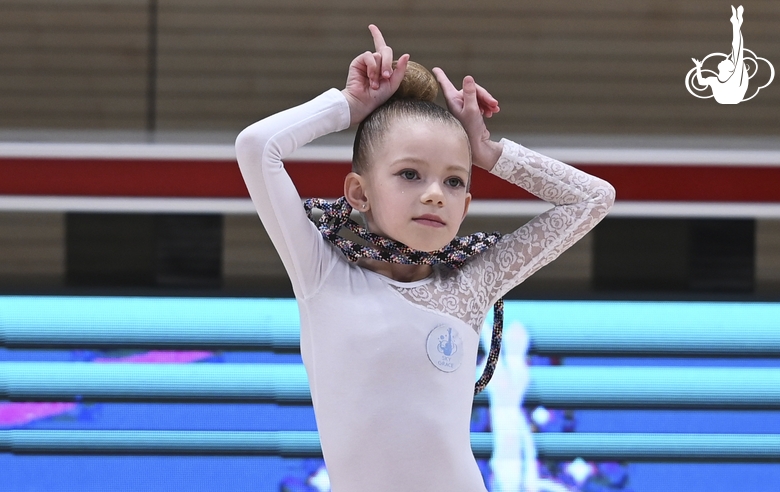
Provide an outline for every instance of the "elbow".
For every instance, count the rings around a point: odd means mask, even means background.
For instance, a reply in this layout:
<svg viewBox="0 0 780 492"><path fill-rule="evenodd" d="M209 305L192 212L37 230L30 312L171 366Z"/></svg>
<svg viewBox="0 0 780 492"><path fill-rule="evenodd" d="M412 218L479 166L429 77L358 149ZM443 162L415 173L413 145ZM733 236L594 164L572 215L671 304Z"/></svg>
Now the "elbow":
<svg viewBox="0 0 780 492"><path fill-rule="evenodd" d="M236 155L240 163L242 155L252 151L252 149L262 148L263 144L262 140L254 130L252 126L250 126L241 131L236 138L235 145Z"/></svg>
<svg viewBox="0 0 780 492"><path fill-rule="evenodd" d="M590 201L598 212L598 215L602 217L607 215L607 214L613 206L616 198L616 189L608 182L600 179L600 184L594 188L590 196Z"/></svg>
<svg viewBox="0 0 780 492"><path fill-rule="evenodd" d="M271 140L258 122L242 130L235 139L235 148L236 158L240 168L261 162L262 156Z"/></svg>
<svg viewBox="0 0 780 492"><path fill-rule="evenodd" d="M609 209L613 207L616 197L616 191L613 185L605 181L606 186L605 195L605 203Z"/></svg>
<svg viewBox="0 0 780 492"><path fill-rule="evenodd" d="M603 216L606 216L613 206L615 201L616 195L616 191L614 187L609 182L604 181L604 185L599 194L599 201L602 207L600 207L603 211Z"/></svg>

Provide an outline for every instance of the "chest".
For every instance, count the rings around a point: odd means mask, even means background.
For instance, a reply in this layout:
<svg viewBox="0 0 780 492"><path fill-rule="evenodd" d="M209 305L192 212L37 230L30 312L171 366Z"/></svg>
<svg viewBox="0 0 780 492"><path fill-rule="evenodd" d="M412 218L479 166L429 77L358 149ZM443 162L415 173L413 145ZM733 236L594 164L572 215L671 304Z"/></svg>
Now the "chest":
<svg viewBox="0 0 780 492"><path fill-rule="evenodd" d="M325 290L310 303L311 339L314 351L321 354L325 353L337 364L356 372L401 373L420 375L428 374L434 378L463 371L473 378L479 339L473 329L461 320L447 313L421 305L406 297L395 287L372 277L345 284L341 283Z"/></svg>

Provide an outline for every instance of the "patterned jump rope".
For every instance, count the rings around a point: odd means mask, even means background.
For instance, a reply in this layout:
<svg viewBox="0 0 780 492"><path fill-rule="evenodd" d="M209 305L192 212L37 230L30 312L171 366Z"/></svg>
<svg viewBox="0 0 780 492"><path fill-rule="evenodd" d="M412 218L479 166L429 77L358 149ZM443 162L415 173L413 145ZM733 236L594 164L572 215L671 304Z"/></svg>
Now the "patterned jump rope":
<svg viewBox="0 0 780 492"><path fill-rule="evenodd" d="M427 252L413 249L400 242L371 233L350 218L352 208L344 196L332 203L316 198L305 200L304 207L308 216L315 224L323 237L341 249L347 258L354 262L361 258L368 258L391 263L421 265L443 264L458 269L472 256L480 253L496 243L500 237L499 232L489 233L478 232L467 236L454 238L448 245L434 252ZM475 384L474 395L478 394L485 388L492 377L499 357L503 325L503 299L499 299L494 306L494 322L491 342L486 364L482 374ZM361 238L380 249L364 246L339 236L338 233L343 226ZM323 211L323 215L316 221L312 216L312 212L315 208Z"/></svg>

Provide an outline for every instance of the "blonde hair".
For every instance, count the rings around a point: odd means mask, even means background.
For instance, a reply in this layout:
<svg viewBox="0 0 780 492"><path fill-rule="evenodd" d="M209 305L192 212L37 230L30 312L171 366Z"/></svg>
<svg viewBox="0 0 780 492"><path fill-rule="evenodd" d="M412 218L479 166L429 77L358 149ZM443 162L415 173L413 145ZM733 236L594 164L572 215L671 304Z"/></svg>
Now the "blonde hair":
<svg viewBox="0 0 780 492"><path fill-rule="evenodd" d="M468 138L459 121L446 109L433 102L438 95L438 83L432 73L418 63L409 61L402 81L398 89L389 100L377 108L360 123L356 132L353 148L352 170L360 175L367 170L374 150L392 123L401 119L444 123L460 129L468 143Z"/></svg>

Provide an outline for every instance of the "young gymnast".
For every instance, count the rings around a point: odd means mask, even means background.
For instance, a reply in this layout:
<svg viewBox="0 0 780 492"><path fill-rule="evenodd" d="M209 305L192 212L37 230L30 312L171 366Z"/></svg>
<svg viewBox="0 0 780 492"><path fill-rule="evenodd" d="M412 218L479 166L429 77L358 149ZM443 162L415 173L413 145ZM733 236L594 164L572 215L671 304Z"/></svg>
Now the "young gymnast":
<svg viewBox="0 0 780 492"><path fill-rule="evenodd" d="M359 55L350 65L345 90L332 89L306 103L261 120L245 129L236 140L237 160L256 209L289 274L300 311L301 353L308 375L321 444L333 492L473 492L486 490L470 446L470 422L480 331L488 310L500 297L581 238L605 216L615 197L610 184L507 140L492 142L483 120L499 110L497 101L468 76L458 91L440 69L434 69L450 111L418 97L435 98L436 83L428 73L408 70L409 55L402 55L393 65L393 53L375 26L370 26L376 50ZM372 258L351 258L325 238L307 216L299 196L281 161L302 144L359 123L354 147L353 170L345 179L344 190L347 203L361 213L371 233L405 244L399 253L379 239ZM555 206L454 268L445 264L400 264L383 261L425 257L425 252L458 258L459 253L446 248L453 240L470 204L469 186L472 164L511 182ZM433 80L423 91L414 88L416 78Z"/></svg>

